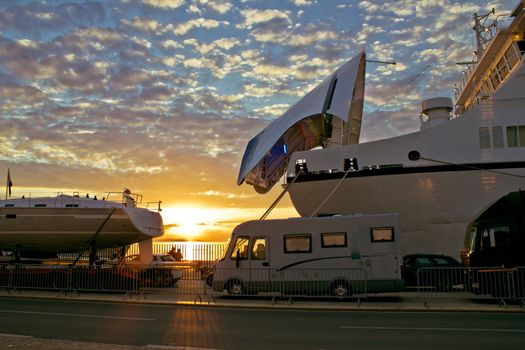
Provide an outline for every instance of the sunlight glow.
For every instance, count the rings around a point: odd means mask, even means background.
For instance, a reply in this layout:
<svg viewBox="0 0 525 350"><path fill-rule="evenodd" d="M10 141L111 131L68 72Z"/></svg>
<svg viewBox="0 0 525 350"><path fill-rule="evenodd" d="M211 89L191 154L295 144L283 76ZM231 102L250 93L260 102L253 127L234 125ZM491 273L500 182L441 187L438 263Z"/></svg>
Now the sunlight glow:
<svg viewBox="0 0 525 350"><path fill-rule="evenodd" d="M189 205L167 207L163 208L162 215L164 223L166 227L165 238L170 238L181 239L189 241L195 240L216 241L223 242L229 237L234 227L243 222L251 220L257 220L263 214L266 209L262 208L220 208L206 207L196 204L187 204ZM294 208L278 208L271 214L271 218L277 218L296 217L297 213Z"/></svg>

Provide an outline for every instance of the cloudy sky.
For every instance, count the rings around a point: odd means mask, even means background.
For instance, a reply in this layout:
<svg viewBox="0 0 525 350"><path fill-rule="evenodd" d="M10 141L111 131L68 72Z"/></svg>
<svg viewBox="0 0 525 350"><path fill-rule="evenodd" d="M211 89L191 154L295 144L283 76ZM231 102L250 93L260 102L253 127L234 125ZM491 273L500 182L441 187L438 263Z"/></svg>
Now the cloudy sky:
<svg viewBox="0 0 525 350"><path fill-rule="evenodd" d="M471 59L475 44L472 28L472 13L485 13L494 7L497 14L508 14L518 4L518 0L421 0L371 1L335 0L156 0L52 1L0 0L0 173L11 171L15 195L29 192L65 190L98 193L121 190L126 186L152 200L163 200L163 216L171 237L224 241L232 226L244 220L258 218L281 191L277 187L265 196L257 195L249 185L237 186L236 179L246 143L272 120L280 115L331 72L363 48L371 60L396 61L397 66L368 63L362 142L414 131L419 128L418 115L421 99L438 96L453 97L454 85L461 75L461 68L454 63ZM269 218L296 215L287 198Z"/></svg>

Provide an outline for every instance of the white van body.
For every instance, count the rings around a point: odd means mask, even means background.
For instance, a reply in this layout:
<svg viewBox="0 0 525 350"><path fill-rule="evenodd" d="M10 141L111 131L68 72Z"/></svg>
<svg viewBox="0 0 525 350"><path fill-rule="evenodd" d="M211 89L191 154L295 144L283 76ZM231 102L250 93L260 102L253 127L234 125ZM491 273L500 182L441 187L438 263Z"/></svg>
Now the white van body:
<svg viewBox="0 0 525 350"><path fill-rule="evenodd" d="M216 263L212 285L214 291L226 291L230 294L278 293L288 295L346 296L356 294L398 291L404 287L400 272L401 256L397 214L378 214L342 216L294 218L290 219L251 221L240 224L233 231L224 257Z"/></svg>

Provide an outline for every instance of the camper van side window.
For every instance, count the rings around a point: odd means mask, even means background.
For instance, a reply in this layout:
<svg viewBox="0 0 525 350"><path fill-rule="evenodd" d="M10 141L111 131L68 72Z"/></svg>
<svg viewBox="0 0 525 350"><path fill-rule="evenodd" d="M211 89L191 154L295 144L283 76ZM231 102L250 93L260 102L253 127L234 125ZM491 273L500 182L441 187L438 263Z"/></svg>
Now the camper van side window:
<svg viewBox="0 0 525 350"><path fill-rule="evenodd" d="M394 240L394 231L393 227L378 227L374 228L374 227L370 229L371 235L371 241L374 242L393 242Z"/></svg>
<svg viewBox="0 0 525 350"><path fill-rule="evenodd" d="M321 244L323 248L338 247L346 247L347 245L347 239L346 232L339 232L335 233L322 233L321 236Z"/></svg>
<svg viewBox="0 0 525 350"><path fill-rule="evenodd" d="M249 240L249 236L239 236L236 241L230 257L232 260L236 260L238 255L240 260L241 259L248 259Z"/></svg>
<svg viewBox="0 0 525 350"><path fill-rule="evenodd" d="M252 249L252 260L266 260L267 256L266 255L266 238L262 237L259 237L254 239L254 241Z"/></svg>
<svg viewBox="0 0 525 350"><path fill-rule="evenodd" d="M284 236L284 247L285 253L311 253L312 249L311 240L311 234L291 234Z"/></svg>

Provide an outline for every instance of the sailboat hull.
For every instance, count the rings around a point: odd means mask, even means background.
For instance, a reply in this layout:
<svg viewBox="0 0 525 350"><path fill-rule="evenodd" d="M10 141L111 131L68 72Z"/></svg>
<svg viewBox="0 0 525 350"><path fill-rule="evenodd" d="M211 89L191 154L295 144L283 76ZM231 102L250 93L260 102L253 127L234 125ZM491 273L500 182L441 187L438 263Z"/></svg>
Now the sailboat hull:
<svg viewBox="0 0 525 350"><path fill-rule="evenodd" d="M162 219L159 213L139 208L110 208L49 208L27 207L14 207L10 208L0 208L0 250L13 250L17 247L22 251L44 251L65 252L85 250L93 239L95 248L103 248L116 247L160 236L163 234Z"/></svg>

